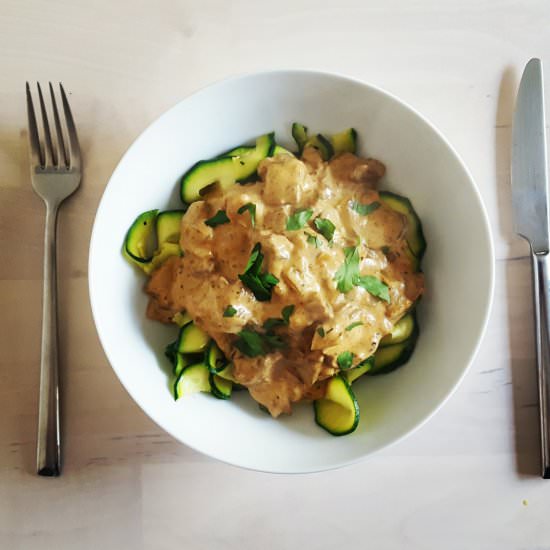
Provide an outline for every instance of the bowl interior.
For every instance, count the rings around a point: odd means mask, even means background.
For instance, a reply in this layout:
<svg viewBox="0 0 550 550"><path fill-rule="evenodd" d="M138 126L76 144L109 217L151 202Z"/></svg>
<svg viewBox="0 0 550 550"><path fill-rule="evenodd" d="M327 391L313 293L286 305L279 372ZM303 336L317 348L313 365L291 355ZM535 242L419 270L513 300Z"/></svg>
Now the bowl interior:
<svg viewBox="0 0 550 550"><path fill-rule="evenodd" d="M456 387L473 357L485 327L492 295L493 259L489 227L482 203L470 176L447 142L418 114L388 94L359 82L333 75L301 71L284 71L246 76L218 83L179 103L150 126L126 153L108 184L96 216L90 252L89 278L92 308L100 339L112 366L126 389L148 415L177 439L202 452L232 464L273 472L310 472L348 464L402 437L426 420ZM140 211L178 207L177 180L196 159L207 158L273 129L282 146L292 146L290 131L292 121L301 121L315 131L332 133L353 125L360 133L359 153L382 160L388 168L383 187L410 197L423 223L428 245L424 263L427 291L419 307L420 339L412 359L405 367L388 376L364 377L354 385L361 409L361 422L354 435L333 438L314 424L311 404L297 406L294 415L274 421L244 392L235 392L231 402L220 401L203 394L176 402L172 399L164 346L175 338L176 330L145 319L146 298L142 290L144 278L124 261L119 251L127 228Z"/></svg>

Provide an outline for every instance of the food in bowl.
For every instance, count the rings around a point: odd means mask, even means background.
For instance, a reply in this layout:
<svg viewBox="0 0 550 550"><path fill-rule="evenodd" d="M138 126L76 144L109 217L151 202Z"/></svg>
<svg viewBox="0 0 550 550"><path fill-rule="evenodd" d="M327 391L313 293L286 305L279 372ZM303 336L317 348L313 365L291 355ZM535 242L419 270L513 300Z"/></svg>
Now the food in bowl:
<svg viewBox="0 0 550 550"><path fill-rule="evenodd" d="M276 144L273 133L258 137L255 146L239 146L215 158L197 162L181 178L181 196L186 208L178 211L148 211L138 216L128 231L123 248L126 257L150 276L145 288L150 297L146 315L153 320L180 325L179 337L165 350L174 367L174 394L176 399L202 390L222 399L229 398L234 386L247 388L251 396L274 417L291 413L294 403L313 400L317 424L336 436L353 432L359 423L359 409L351 385L364 374L385 374L405 363L414 349L419 330L413 308L424 291L424 278L419 266L426 246L420 221L408 199L376 188L386 169L380 161L356 156L356 130L349 129L328 138L320 134L309 136L306 126L294 123L292 132L298 147L296 155Z"/></svg>

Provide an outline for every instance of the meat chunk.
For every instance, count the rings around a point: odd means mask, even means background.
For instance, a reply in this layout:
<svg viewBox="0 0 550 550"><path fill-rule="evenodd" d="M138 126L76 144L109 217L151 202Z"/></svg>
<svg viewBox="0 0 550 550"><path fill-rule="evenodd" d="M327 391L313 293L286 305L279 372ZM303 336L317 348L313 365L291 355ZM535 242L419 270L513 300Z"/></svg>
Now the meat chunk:
<svg viewBox="0 0 550 550"><path fill-rule="evenodd" d="M147 307L146 314L147 318L168 324L173 322L172 320L176 312L171 308L166 308L160 305L157 299L150 297Z"/></svg>
<svg viewBox="0 0 550 550"><path fill-rule="evenodd" d="M309 173L315 174L324 167L324 163L321 154L317 148L313 147L306 147L302 153L302 160L308 168Z"/></svg>
<svg viewBox="0 0 550 550"><path fill-rule="evenodd" d="M213 229L205 224L204 221L215 214L207 203L203 201L198 201L191 204L185 215L182 219L180 243L182 251L192 251L194 255L205 258L209 258L213 255L210 244L213 238Z"/></svg>
<svg viewBox="0 0 550 550"><path fill-rule="evenodd" d="M288 155L278 155L278 156L265 159L259 164L258 173L264 182L263 191L263 198L266 203L270 205L282 205L286 204L301 205L306 205L311 203L316 197L316 184L309 177L304 163L297 159Z"/></svg>
<svg viewBox="0 0 550 550"><path fill-rule="evenodd" d="M385 165L379 161L374 159L364 159L350 153L343 153L334 157L329 163L329 168L333 178L338 182L343 183L366 183L369 187L374 188L376 184L385 174Z"/></svg>

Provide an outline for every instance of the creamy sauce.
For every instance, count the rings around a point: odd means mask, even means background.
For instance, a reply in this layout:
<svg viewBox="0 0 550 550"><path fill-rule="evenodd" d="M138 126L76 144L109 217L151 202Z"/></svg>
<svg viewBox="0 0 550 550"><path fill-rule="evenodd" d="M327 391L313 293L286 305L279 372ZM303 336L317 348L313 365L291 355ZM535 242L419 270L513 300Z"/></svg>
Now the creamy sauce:
<svg viewBox="0 0 550 550"><path fill-rule="evenodd" d="M383 204L368 215L361 215L352 208L354 201L365 204L378 201L377 182L386 170L380 162L344 153L325 163L314 149L306 149L301 160L285 154L263 160L258 169L259 182L242 186L236 185L226 191L214 190L190 206L182 221L180 244L185 256L171 258L152 274L146 290L151 296L147 316L167 323L176 312L186 310L197 324L213 338L233 364L233 378L248 388L253 398L268 408L273 416L291 412L292 402L322 397L327 379L338 371L337 356L344 351L353 352L355 364L373 354L383 336L390 332L394 324L423 292L423 274L414 272L405 249L406 218ZM234 347L236 336L244 327L259 331L268 318L280 318L282 309L290 304L295 306L288 325L275 330L287 343L287 348L259 357L247 357ZM390 304L376 297L356 285L345 294L337 289L335 275L345 260L344 247L357 246L360 258L360 275L374 275L389 287ZM237 277L244 272L253 247L260 242L264 259L262 269L276 276L280 282L273 288L271 301L259 302ZM291 232L285 229L288 217L300 208L313 208L313 215L306 227ZM336 227L332 244L313 229L312 222L317 217L328 218ZM211 228L205 222L219 210L224 210L231 222ZM246 203L256 204L255 228L248 210L239 215L238 209ZM238 312L232 317L223 317L227 305L232 305ZM308 234L316 236L319 247L308 241ZM362 323L349 330L345 329L354 323Z"/></svg>

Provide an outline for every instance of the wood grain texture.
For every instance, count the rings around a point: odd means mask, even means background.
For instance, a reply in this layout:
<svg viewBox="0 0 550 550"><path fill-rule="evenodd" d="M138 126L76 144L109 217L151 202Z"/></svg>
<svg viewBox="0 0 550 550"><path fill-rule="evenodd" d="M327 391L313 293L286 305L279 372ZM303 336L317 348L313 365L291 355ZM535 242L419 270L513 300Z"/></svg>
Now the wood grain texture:
<svg viewBox="0 0 550 550"><path fill-rule="evenodd" d="M550 67L550 5L546 0L376 1L281 0L277 3L164 0L157 1L3 0L0 10L0 282L0 403L0 548L12 550L43 549L275 549L368 547L384 550L464 550L550 550L550 485L538 478L538 435L530 276L526 245L512 231L509 179L509 150L514 95L523 66L530 56L540 56ZM91 316L87 288L88 243L96 208L109 176L126 148L152 120L187 94L227 75L280 67L304 67L341 72L374 83L403 98L434 122L458 150L475 178L490 215L497 253L495 303L485 340L468 376L440 413L416 434L364 463L338 471L307 476L275 476L244 471L212 461L173 441L142 413L119 384L100 347ZM44 209L28 183L24 80L64 81L77 122L86 166L81 190L61 208L59 224L59 295L66 469L60 479L44 479L34 476Z"/></svg>

